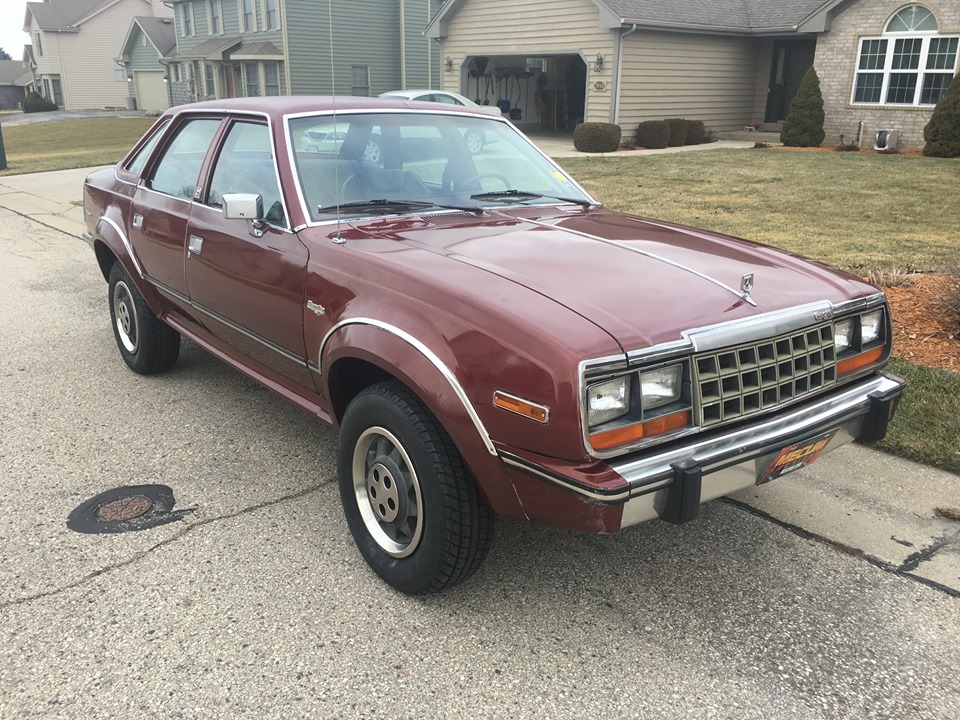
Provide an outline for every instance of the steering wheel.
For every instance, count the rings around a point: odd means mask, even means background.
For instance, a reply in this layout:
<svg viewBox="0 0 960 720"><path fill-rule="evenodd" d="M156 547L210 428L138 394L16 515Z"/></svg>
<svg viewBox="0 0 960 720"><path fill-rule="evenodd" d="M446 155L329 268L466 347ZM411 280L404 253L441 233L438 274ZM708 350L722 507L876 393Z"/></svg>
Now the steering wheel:
<svg viewBox="0 0 960 720"><path fill-rule="evenodd" d="M479 184L482 180L489 178L496 180L502 184L504 190L511 189L511 182L504 176L497 173L478 173L463 181L458 185L457 190L464 191L468 189L471 185L476 184L476 190L482 190Z"/></svg>

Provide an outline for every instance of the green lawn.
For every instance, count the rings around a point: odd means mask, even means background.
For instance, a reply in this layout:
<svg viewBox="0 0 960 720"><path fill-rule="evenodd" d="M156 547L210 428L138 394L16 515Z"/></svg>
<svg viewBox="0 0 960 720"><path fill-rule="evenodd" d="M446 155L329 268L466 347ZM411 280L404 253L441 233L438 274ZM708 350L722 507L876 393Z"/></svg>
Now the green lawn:
<svg viewBox="0 0 960 720"><path fill-rule="evenodd" d="M867 271L942 270L956 268L960 254L960 205L955 198L960 172L960 161L866 153L815 153L770 150L718 150L649 156L563 159L560 163L603 203L614 209L698 226L778 246L865 275Z"/></svg>
<svg viewBox="0 0 960 720"><path fill-rule="evenodd" d="M960 204L956 199L960 161L857 153L809 153L774 150L712 150L703 152L631 157L563 159L562 164L602 203L616 209L710 229L755 240L797 252L864 275L874 271L932 270L954 272L960 267ZM877 447L904 457L960 473L960 375L894 360L889 367L909 381L909 388L886 438Z"/></svg>
<svg viewBox="0 0 960 720"><path fill-rule="evenodd" d="M878 448L916 461L933 465L960 474L960 374L928 368L897 359L891 361L890 370L908 379L908 389L885 439L878 444Z"/></svg>
<svg viewBox="0 0 960 720"><path fill-rule="evenodd" d="M132 146L154 122L156 118L136 117L118 117L68 120L2 127L8 169L0 172L0 176L112 164L121 159Z"/></svg>

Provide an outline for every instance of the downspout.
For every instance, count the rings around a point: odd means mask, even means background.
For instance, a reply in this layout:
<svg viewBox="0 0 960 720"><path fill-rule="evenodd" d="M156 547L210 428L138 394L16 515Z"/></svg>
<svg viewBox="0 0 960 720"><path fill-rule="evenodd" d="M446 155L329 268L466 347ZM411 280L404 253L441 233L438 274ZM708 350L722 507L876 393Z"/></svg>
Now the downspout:
<svg viewBox="0 0 960 720"><path fill-rule="evenodd" d="M400 26L400 40L401 44L400 49L401 85L401 89L407 89L407 71L406 48L407 41L405 24L405 4L404 0L399 0Z"/></svg>
<svg viewBox="0 0 960 720"><path fill-rule="evenodd" d="M610 123L619 124L619 111L621 95L621 89L623 65L623 39L630 34L636 31L638 27L635 22L630 30L618 34L616 52L616 65L614 73L613 101L610 112Z"/></svg>

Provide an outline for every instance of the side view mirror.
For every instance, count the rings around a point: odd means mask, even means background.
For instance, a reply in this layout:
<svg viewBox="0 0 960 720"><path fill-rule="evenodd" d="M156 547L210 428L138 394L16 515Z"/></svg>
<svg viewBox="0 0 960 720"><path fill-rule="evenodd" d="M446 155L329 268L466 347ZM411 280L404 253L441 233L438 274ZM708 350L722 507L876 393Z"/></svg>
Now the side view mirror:
<svg viewBox="0 0 960 720"><path fill-rule="evenodd" d="M265 224L263 220L264 216L262 195L250 193L224 193L222 197L222 214L227 219L240 219L247 220L250 228L250 234L256 237L262 237Z"/></svg>

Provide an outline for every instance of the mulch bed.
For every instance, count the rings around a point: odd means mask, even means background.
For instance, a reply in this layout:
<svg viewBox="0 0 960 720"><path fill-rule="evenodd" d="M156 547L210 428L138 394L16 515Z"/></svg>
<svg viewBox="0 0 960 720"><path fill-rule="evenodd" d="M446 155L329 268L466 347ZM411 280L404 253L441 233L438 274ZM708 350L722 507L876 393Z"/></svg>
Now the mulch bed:
<svg viewBox="0 0 960 720"><path fill-rule="evenodd" d="M960 317L949 315L944 306L944 299L960 282L960 278L945 274L932 273L897 276L907 287L885 287L884 291L890 303L894 330L894 356L922 365L960 373Z"/></svg>

